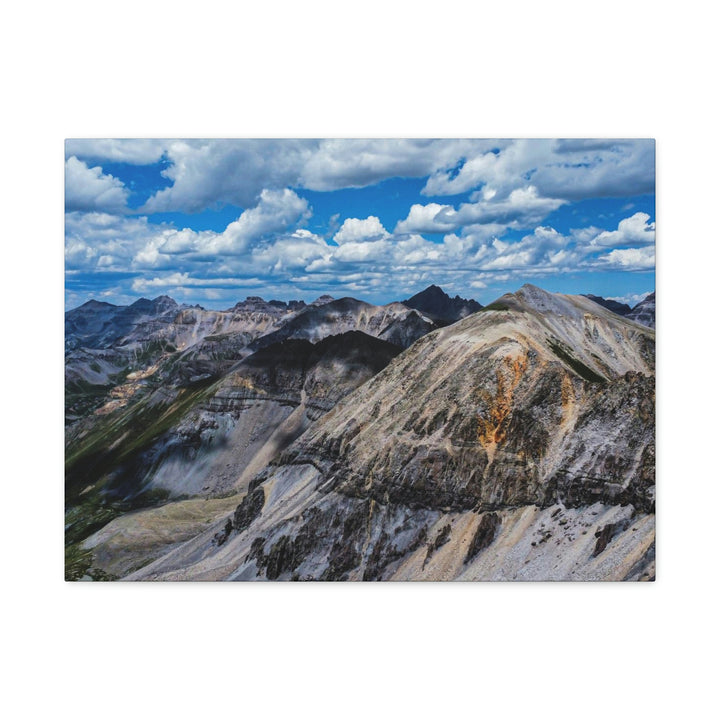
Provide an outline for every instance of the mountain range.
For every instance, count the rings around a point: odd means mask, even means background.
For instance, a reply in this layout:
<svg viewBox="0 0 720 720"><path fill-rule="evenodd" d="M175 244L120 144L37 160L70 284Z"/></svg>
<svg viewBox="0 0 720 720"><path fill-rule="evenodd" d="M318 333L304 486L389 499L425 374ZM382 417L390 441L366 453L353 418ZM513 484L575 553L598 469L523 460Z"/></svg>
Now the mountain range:
<svg viewBox="0 0 720 720"><path fill-rule="evenodd" d="M475 301L449 297L435 285L404 302L378 306L350 298L322 297L310 304L250 298L223 312L182 305L165 296L123 307L92 301L66 314L66 578L73 579L184 580L645 580L654 578L654 329L654 294L625 314L613 312L593 297L558 295L527 284L484 308Z"/></svg>
<svg viewBox="0 0 720 720"><path fill-rule="evenodd" d="M632 308L628 305L611 299L606 299L602 297L589 294L584 296L590 299L615 313L633 320L654 329L655 325L655 292L649 294Z"/></svg>

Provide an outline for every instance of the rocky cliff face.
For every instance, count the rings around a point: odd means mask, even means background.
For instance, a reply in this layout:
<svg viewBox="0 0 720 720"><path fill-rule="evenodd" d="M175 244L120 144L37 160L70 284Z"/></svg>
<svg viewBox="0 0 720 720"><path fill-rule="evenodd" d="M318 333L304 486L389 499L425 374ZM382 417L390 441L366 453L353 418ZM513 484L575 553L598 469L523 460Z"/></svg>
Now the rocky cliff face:
<svg viewBox="0 0 720 720"><path fill-rule="evenodd" d="M130 579L650 579L654 578L654 332L614 314L583 296L560 296L527 286L463 320L423 337L336 404L263 467L255 466L247 476L249 490L235 512L132 575Z"/></svg>

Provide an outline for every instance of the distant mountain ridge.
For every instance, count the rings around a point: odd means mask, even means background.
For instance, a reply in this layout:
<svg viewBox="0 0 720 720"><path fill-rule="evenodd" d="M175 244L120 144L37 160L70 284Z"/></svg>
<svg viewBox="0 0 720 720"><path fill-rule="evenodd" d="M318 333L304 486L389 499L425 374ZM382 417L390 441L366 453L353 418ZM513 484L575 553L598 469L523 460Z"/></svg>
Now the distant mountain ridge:
<svg viewBox="0 0 720 720"><path fill-rule="evenodd" d="M453 299L439 287L431 284L429 287L406 300L401 301L404 305L418 310L439 324L446 325L453 323L475 312L481 310L483 306L473 299L464 299L456 295Z"/></svg>
<svg viewBox="0 0 720 720"><path fill-rule="evenodd" d="M582 295L585 297L619 315L627 318L651 328L655 328L655 292L651 292L648 296L638 303L632 309L628 304L618 302L613 300L590 294Z"/></svg>
<svg viewBox="0 0 720 720"><path fill-rule="evenodd" d="M368 335L382 339L405 348L438 326L434 323L425 319L415 310L400 303L391 303L379 306L349 297L335 300L326 296L304 308L275 331L260 337L248 346L250 350L256 350L270 344L289 339L306 339L316 342L325 337L359 329Z"/></svg>
<svg viewBox="0 0 720 720"><path fill-rule="evenodd" d="M273 300L265 301L261 296L248 296L246 300L237 302L228 312L253 308L261 310L273 307L283 310L300 310L307 306L303 300L291 300L287 302L278 300Z"/></svg>
<svg viewBox="0 0 720 720"><path fill-rule="evenodd" d="M631 307L627 304L618 302L614 300L605 298L591 294L585 294L584 296L621 316L627 316L631 311Z"/></svg>

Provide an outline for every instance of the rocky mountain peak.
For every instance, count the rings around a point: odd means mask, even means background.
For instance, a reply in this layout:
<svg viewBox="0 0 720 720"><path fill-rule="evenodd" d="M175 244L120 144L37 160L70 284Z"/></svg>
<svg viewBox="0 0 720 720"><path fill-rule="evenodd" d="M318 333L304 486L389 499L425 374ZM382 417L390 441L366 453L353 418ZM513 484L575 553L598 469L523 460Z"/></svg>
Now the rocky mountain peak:
<svg viewBox="0 0 720 720"><path fill-rule="evenodd" d="M142 297L132 303L131 303L129 307L145 307L150 305L152 301L148 298Z"/></svg>
<svg viewBox="0 0 720 720"><path fill-rule="evenodd" d="M442 288L436 285L432 284L422 291L414 296L413 297L433 298L440 299L450 298L450 296L442 290Z"/></svg>
<svg viewBox="0 0 720 720"><path fill-rule="evenodd" d="M510 293L500 298L497 302L501 304L505 304L523 311L533 311L541 315L554 315L560 317L579 317L583 311L572 302L571 296L548 292L534 285L527 283L514 293Z"/></svg>
<svg viewBox="0 0 720 720"><path fill-rule="evenodd" d="M552 293L530 283L525 283L517 292L522 295L528 297L546 297L555 295L555 293Z"/></svg>
<svg viewBox="0 0 720 720"><path fill-rule="evenodd" d="M326 304L334 301L335 300L332 296L328 294L324 294L319 297L309 305L314 306L318 306Z"/></svg>
<svg viewBox="0 0 720 720"><path fill-rule="evenodd" d="M229 310L232 312L245 311L266 313L276 315L281 315L293 311L299 311L307 305L302 301L292 300L288 302L277 300L273 300L265 301L261 296L249 296L243 301L238 302Z"/></svg>
<svg viewBox="0 0 720 720"><path fill-rule="evenodd" d="M473 299L467 300L456 295L453 299L438 286L433 284L410 298L401 302L406 306L417 310L440 324L448 325L481 309L483 307Z"/></svg>
<svg viewBox="0 0 720 720"><path fill-rule="evenodd" d="M248 296L245 300L237 302L231 309L234 310L253 309L266 307L268 304L261 296Z"/></svg>
<svg viewBox="0 0 720 720"><path fill-rule="evenodd" d="M177 309L179 306L177 302L172 298L166 295L161 295L152 300L152 304L156 312L158 313Z"/></svg>
<svg viewBox="0 0 720 720"><path fill-rule="evenodd" d="M105 309L118 307L110 303L93 299L90 299L85 303L77 308L75 309L81 310L79 309L94 310Z"/></svg>
<svg viewBox="0 0 720 720"><path fill-rule="evenodd" d="M137 300L127 307L128 311L134 314L160 314L168 311L177 309L179 306L175 300L165 295L161 295L152 300L143 297Z"/></svg>

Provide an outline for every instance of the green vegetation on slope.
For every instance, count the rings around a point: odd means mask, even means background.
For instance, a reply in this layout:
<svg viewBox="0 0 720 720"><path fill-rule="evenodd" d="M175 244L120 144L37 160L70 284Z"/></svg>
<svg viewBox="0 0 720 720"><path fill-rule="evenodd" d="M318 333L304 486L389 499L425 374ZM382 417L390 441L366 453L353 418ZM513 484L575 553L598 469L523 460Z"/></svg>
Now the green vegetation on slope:
<svg viewBox="0 0 720 720"><path fill-rule="evenodd" d="M147 470L141 458L162 435L172 428L190 409L205 399L212 391L212 383L198 384L191 389L182 389L166 402L147 396L128 408L121 409L100 419L88 434L68 447L65 461L66 545L79 542L98 530L118 515L133 509L155 505L168 499L168 493L164 490L143 488L140 484Z"/></svg>
<svg viewBox="0 0 720 720"><path fill-rule="evenodd" d="M585 380L591 383L599 383L603 384L607 382L606 378L598 374L571 354L570 349L565 347L558 341L552 339L547 341L548 345L555 355L559 358L577 374Z"/></svg>
<svg viewBox="0 0 720 720"><path fill-rule="evenodd" d="M503 303L498 302L494 302L484 307L479 312L496 311L509 311L511 308L507 305Z"/></svg>

